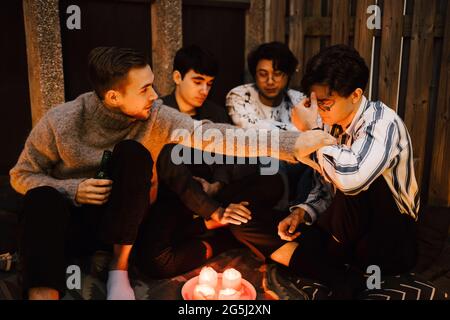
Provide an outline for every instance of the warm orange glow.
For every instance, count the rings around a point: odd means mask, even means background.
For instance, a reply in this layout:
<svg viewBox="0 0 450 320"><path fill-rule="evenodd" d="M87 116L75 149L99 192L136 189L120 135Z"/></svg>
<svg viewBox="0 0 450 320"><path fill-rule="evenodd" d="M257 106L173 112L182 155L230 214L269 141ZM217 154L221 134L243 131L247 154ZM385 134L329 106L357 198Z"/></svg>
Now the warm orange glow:
<svg viewBox="0 0 450 320"><path fill-rule="evenodd" d="M240 272L233 268L231 268L224 271L222 279L222 288L225 289L229 288L238 291L241 289L242 283L241 285L242 279L242 277Z"/></svg>
<svg viewBox="0 0 450 320"><path fill-rule="evenodd" d="M203 267L201 271L199 277L199 284L202 284L207 285L215 289L218 283L218 275L216 271L211 267Z"/></svg>
<svg viewBox="0 0 450 320"><path fill-rule="evenodd" d="M193 294L194 301L195 300L211 300L215 299L216 293L214 288L213 288L208 285L202 284L197 284L195 288Z"/></svg>
<svg viewBox="0 0 450 320"><path fill-rule="evenodd" d="M241 292L231 288L225 288L227 289L220 290L218 298L218 300L239 300L241 295Z"/></svg>
<svg viewBox="0 0 450 320"><path fill-rule="evenodd" d="M245 283L240 272L233 268L226 269L222 274L218 274L212 267L203 267L198 277L198 281L193 290L193 300L240 300L245 294Z"/></svg>

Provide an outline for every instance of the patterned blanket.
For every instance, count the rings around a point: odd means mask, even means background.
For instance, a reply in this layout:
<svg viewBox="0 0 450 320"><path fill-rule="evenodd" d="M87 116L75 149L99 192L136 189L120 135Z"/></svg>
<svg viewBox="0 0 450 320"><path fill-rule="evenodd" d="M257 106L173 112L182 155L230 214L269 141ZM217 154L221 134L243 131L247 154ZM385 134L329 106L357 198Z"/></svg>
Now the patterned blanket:
<svg viewBox="0 0 450 320"><path fill-rule="evenodd" d="M271 300L275 299L290 300L321 300L330 298L331 292L327 287L313 280L298 277L274 264L265 264L254 255L249 249L242 248L228 251L210 260L207 265L213 267L219 274L228 268L234 268L240 271L243 277L255 287L257 295L256 300ZM449 300L449 293L440 289L420 275L412 274L381 278L382 289L365 290L359 294L358 299L367 300L379 299L384 300ZM137 300L182 300L181 290L184 284L193 277L198 276L203 265L199 268L170 279L147 279L134 270L130 270L131 283L134 289ZM107 273L106 269L109 259L109 255L99 252L84 265L80 263L82 272L81 281L81 289L67 290L63 300L104 300L106 296L105 286ZM0 272L0 300L22 299L19 278L15 272Z"/></svg>
<svg viewBox="0 0 450 320"><path fill-rule="evenodd" d="M207 265L213 267L219 274L228 268L235 268L241 272L243 278L252 283L256 290L258 300L262 300L267 299L262 285L265 266L250 250L243 248L228 251L210 260ZM135 292L136 299L141 300L182 300L181 290L185 282L191 278L199 275L200 271L203 266L179 276L168 279L149 279L140 275L134 270L130 271L131 284ZM93 257L92 262L91 270L89 271L82 267L81 286L81 290L67 290L63 299L68 300L104 300L106 297L106 286L105 281L106 277L105 268L108 257L99 253ZM6 273L0 271L0 299L21 299L21 291L17 274L13 272Z"/></svg>

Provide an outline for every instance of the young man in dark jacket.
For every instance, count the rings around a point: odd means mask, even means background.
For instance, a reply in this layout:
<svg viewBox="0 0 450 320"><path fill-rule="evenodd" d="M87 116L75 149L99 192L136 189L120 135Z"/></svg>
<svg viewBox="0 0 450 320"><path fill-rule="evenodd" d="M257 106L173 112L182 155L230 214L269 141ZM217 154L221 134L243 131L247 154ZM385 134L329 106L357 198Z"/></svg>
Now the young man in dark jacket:
<svg viewBox="0 0 450 320"><path fill-rule="evenodd" d="M264 176L259 174L258 166L239 165L220 163L207 164L203 159L213 156L209 153L198 149L184 147L182 152L188 154L188 162L179 163L173 158L175 144L168 144L162 149L157 164L157 169L160 185L156 207L149 218L155 227L153 231L142 235L142 242L146 248L153 248L145 253L140 264L140 269L152 277L168 277L183 273L204 264L208 258L238 244L228 229L226 224L220 224L208 217L215 212L235 212L237 219L229 222L237 227L245 223L255 214L268 214L271 209L279 200L283 191L282 178L277 174ZM210 90L218 72L218 63L212 54L196 45L191 45L181 49L175 54L173 70L173 79L176 86L172 94L162 98L164 104L190 116L195 120L208 120L218 123L231 123L224 108L207 99ZM245 166L248 175L235 179L234 174L236 166ZM212 236L205 237L206 230L215 229ZM148 259L149 254L153 259Z"/></svg>

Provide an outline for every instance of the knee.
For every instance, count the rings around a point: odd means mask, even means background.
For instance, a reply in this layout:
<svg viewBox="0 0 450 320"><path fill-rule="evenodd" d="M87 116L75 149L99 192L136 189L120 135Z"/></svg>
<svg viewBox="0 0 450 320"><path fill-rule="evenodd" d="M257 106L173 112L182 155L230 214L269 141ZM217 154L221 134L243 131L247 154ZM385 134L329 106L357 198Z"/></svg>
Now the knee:
<svg viewBox="0 0 450 320"><path fill-rule="evenodd" d="M136 141L132 140L124 140L115 145L113 152L113 158L120 161L127 160L131 161L134 163L141 160L145 162L152 162L151 156L149 152L143 145Z"/></svg>
<svg viewBox="0 0 450 320"><path fill-rule="evenodd" d="M23 212L27 220L35 218L38 220L47 220L43 218L49 218L53 221L64 218L64 212L67 212L67 201L61 193L53 187L47 186L43 186L31 189L26 193L24 199Z"/></svg>
<svg viewBox="0 0 450 320"><path fill-rule="evenodd" d="M169 144L165 144L161 150L159 155L158 158L167 159L170 157L172 150L179 144L173 143L167 143Z"/></svg>
<svg viewBox="0 0 450 320"><path fill-rule="evenodd" d="M50 205L54 206L55 203L59 203L64 201L64 197L59 191L52 187L48 186L41 186L29 190L24 196L25 206L32 204L41 206L42 205Z"/></svg>
<svg viewBox="0 0 450 320"><path fill-rule="evenodd" d="M152 173L153 161L150 152L141 144L133 140L125 140L120 142L114 147L112 159L112 171L116 173L118 169L120 172L123 170L131 175L141 176L147 179L151 177Z"/></svg>
<svg viewBox="0 0 450 320"><path fill-rule="evenodd" d="M156 165L159 172L161 170L163 166L172 165L174 165L172 158L172 153L178 150L174 150L174 148L179 148L183 149L184 148L180 145L171 143L164 145L164 146L159 153Z"/></svg>

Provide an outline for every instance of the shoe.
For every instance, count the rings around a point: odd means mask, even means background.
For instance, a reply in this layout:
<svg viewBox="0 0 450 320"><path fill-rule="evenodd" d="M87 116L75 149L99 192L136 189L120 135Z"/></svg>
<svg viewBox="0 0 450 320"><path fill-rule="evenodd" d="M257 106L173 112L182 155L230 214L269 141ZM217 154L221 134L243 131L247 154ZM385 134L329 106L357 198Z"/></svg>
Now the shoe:
<svg viewBox="0 0 450 320"><path fill-rule="evenodd" d="M289 268L276 264L267 264L263 280L263 287L266 294L271 298L275 300L329 300L332 294L331 290L326 286L311 279L300 277L287 269Z"/></svg>
<svg viewBox="0 0 450 320"><path fill-rule="evenodd" d="M359 294L357 298L360 300L448 300L450 299L449 293L432 282L429 281L422 276L414 273L407 273L402 275L381 277L380 289L366 289Z"/></svg>

